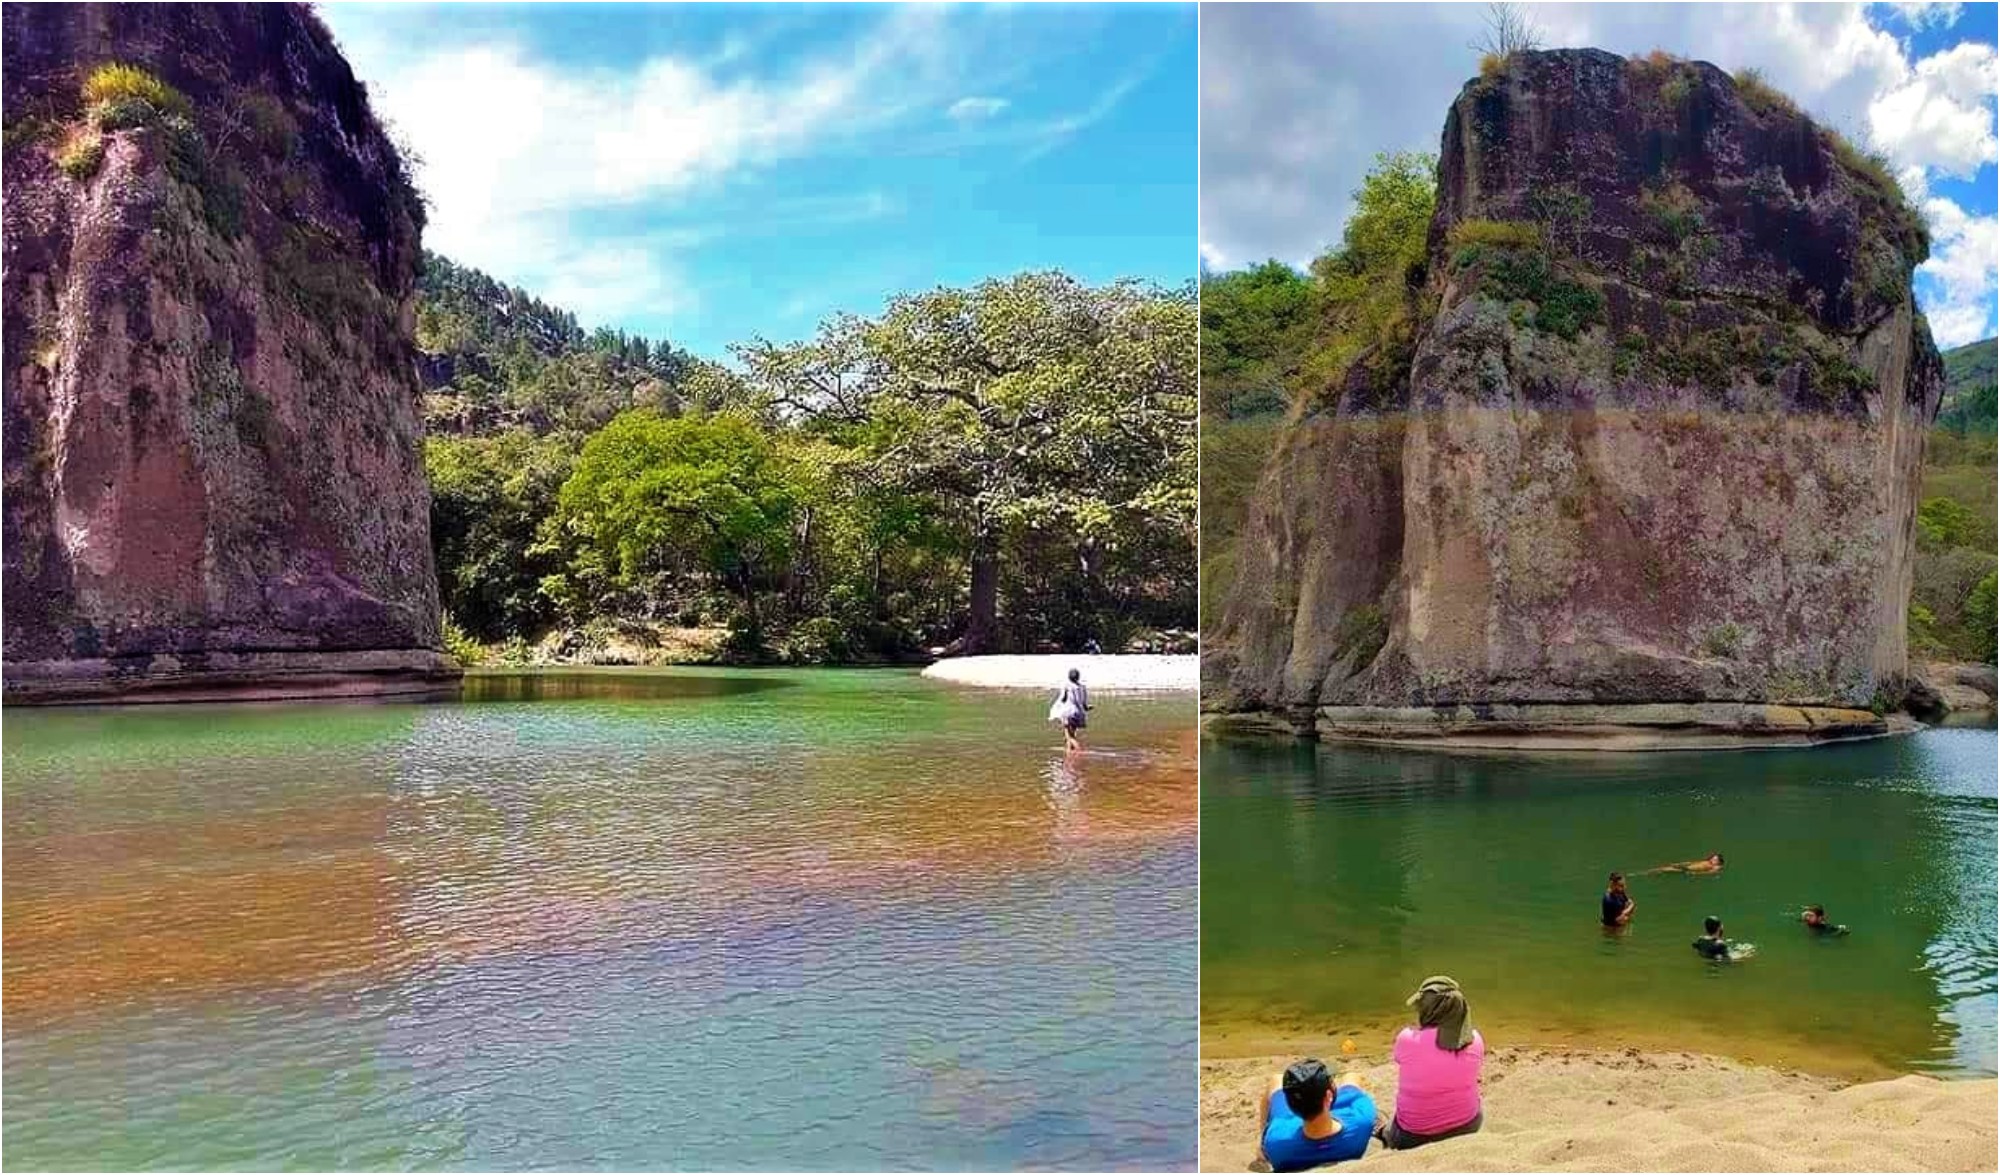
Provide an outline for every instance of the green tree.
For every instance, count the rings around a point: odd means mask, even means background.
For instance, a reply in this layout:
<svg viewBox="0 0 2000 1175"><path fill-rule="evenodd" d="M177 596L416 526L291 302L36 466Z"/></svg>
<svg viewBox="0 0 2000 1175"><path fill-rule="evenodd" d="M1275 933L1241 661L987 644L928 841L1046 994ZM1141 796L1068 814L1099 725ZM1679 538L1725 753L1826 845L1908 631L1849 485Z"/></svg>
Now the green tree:
<svg viewBox="0 0 2000 1175"><path fill-rule="evenodd" d="M1313 282L1304 274L1274 259L1254 268L1207 277L1202 281L1200 297L1201 396L1205 413L1224 418L1239 418L1283 411L1289 404L1290 388L1313 332L1316 307Z"/></svg>
<svg viewBox="0 0 2000 1175"><path fill-rule="evenodd" d="M1059 532L1088 589L1079 607L1161 582L1164 561L1179 558L1183 582L1195 532L1195 300L1191 289L1171 293L1130 281L1096 288L1051 271L897 298L879 319L835 318L810 342L786 346L757 343L740 351L753 382L777 411L867 451L873 482L933 503L966 550L966 619L952 650L969 653L990 649L998 642L1003 561L1010 546L1022 551L1036 535Z"/></svg>
<svg viewBox="0 0 2000 1175"><path fill-rule="evenodd" d="M571 476L562 488L553 527L560 540L586 549L621 586L649 586L659 580L701 575L714 577L739 597L749 632L761 631L760 594L789 555L793 523L800 510L800 485L770 436L752 420L733 414L671 418L649 408L620 414L585 444Z"/></svg>
<svg viewBox="0 0 2000 1175"><path fill-rule="evenodd" d="M569 447L516 429L493 436L473 438L431 437L425 444L425 461L431 487L432 536L441 597L446 611L463 629L486 641L529 632L550 619L549 601L539 592L540 581L558 565L537 543L539 529L556 504L559 489L571 472Z"/></svg>

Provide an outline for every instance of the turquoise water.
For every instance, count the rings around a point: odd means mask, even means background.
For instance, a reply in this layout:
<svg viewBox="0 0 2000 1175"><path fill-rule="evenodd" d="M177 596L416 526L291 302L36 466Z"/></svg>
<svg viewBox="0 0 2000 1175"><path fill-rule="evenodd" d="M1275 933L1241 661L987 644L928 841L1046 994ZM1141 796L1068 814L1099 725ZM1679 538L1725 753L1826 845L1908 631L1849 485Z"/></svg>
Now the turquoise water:
<svg viewBox="0 0 2000 1175"><path fill-rule="evenodd" d="M5 1156L10 1168L931 1168L1191 1166L1195 1158L1196 854L1192 700L1104 700L1089 754L1065 764L1042 695L962 692L901 672L607 671L472 677L460 703L8 711L5 716Z"/></svg>
<svg viewBox="0 0 2000 1175"><path fill-rule="evenodd" d="M1903 738L1805 750L1538 757L1360 749L1254 739L1206 739L1202 749L1202 997L1205 1053L1281 1052L1353 1038L1361 1049L1380 1051L1404 1016L1403 998L1428 974L1451 973L1471 994L1476 1020L1496 1044L1532 1042L1682 1048L1855 1076L1921 1071L1974 1076L1996 1072L1996 736L1991 729L1938 729ZM1720 876L1631 876L1637 909L1628 932L1609 935L1598 924L1598 899L1610 870L1638 871L1720 850L1727 862ZM1710 913L1758 952L1740 965L1708 965L1689 946ZM1797 922L1799 908L1813 902L1853 930L1846 938L1814 939Z"/></svg>

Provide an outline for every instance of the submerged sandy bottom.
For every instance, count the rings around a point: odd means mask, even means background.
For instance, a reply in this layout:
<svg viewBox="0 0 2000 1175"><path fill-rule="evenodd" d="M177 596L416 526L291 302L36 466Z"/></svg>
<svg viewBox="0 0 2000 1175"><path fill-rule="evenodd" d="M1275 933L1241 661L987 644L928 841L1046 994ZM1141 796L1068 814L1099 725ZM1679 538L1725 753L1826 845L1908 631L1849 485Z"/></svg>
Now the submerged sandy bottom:
<svg viewBox="0 0 2000 1175"><path fill-rule="evenodd" d="M1397 1153L1372 1142L1365 1158L1333 1168L1396 1171L1990 1171L1996 1168L1996 1081L1946 1081L1920 1076L1857 1084L1688 1053L1497 1048L1489 1052L1484 1073L1485 1128L1479 1134ZM1256 1152L1256 1100L1292 1056L1204 1060L1201 1067L1201 1171L1245 1171ZM1393 1107L1397 1070L1378 1058L1363 1058L1350 1070L1386 1113ZM1338 1072L1345 1071L1336 1048L1321 1054Z"/></svg>
<svg viewBox="0 0 2000 1175"><path fill-rule="evenodd" d="M1092 691L1197 691L1199 684L1199 657L1193 654L1055 655L1003 655L945 658L924 669L924 677L965 685L982 687L1056 690L1064 683L1069 668L1079 670L1083 683Z"/></svg>

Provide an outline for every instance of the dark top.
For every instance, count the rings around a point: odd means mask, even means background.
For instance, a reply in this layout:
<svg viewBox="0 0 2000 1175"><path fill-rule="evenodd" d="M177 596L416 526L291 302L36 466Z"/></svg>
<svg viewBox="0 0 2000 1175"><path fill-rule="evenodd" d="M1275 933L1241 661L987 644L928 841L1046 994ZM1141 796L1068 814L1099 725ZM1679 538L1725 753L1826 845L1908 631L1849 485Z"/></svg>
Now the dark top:
<svg viewBox="0 0 2000 1175"><path fill-rule="evenodd" d="M1616 925L1619 917L1631 901L1628 894L1615 893L1607 890L1601 898L1601 920L1606 927Z"/></svg>
<svg viewBox="0 0 2000 1175"><path fill-rule="evenodd" d="M1816 934L1837 936L1849 933L1849 928L1844 925L1839 925L1828 923L1806 923L1807 927Z"/></svg>
<svg viewBox="0 0 2000 1175"><path fill-rule="evenodd" d="M1703 936L1692 941L1693 948L1707 959L1726 959L1728 955L1728 945L1725 939Z"/></svg>

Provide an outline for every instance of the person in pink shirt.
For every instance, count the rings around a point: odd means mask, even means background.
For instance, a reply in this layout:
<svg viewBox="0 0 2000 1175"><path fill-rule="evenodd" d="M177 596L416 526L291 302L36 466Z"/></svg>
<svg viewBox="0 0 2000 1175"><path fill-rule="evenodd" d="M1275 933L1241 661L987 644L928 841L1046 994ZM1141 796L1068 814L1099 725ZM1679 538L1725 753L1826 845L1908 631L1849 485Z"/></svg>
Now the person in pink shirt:
<svg viewBox="0 0 2000 1175"><path fill-rule="evenodd" d="M1478 1082L1486 1049L1482 1036L1468 1025L1468 1004L1456 981L1447 976L1428 977L1405 1003L1417 1007L1418 1025L1400 1030L1392 1050L1399 1077L1393 1117L1380 1136L1389 1149L1408 1149L1445 1138L1475 1133L1484 1123Z"/></svg>

